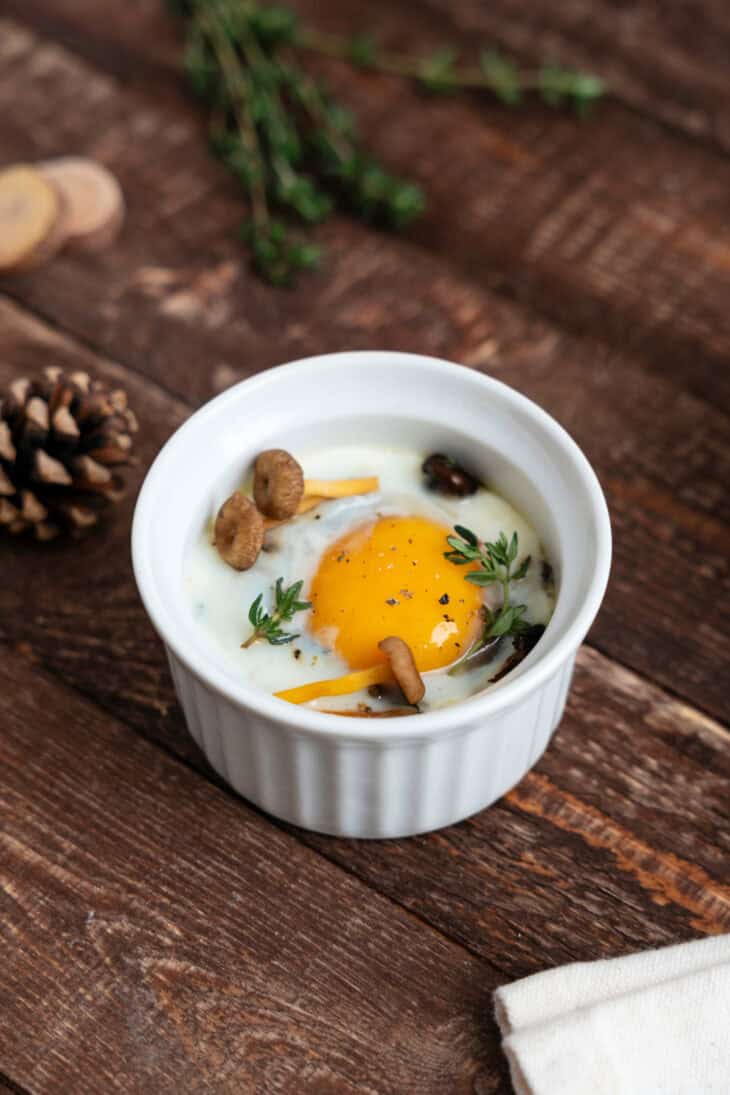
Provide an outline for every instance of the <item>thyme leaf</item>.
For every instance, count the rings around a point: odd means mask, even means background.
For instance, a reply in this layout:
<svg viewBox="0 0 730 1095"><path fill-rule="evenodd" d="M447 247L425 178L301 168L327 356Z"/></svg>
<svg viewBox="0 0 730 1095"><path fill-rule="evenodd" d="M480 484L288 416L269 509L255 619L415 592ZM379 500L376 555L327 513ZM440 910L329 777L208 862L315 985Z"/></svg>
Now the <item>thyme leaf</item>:
<svg viewBox="0 0 730 1095"><path fill-rule="evenodd" d="M269 615L263 607L263 594L259 593L249 608L248 620L254 630L242 644L242 648L248 648L261 638L273 645L284 645L299 637L299 633L285 632L280 624L290 622L295 614L311 607L311 602L298 600L303 584L303 579L293 583L286 589L283 588L283 578L279 577L274 588L274 609Z"/></svg>
<svg viewBox="0 0 730 1095"><path fill-rule="evenodd" d="M467 89L485 92L514 107L532 93L553 106L568 106L584 114L605 89L597 77L551 63L528 71L493 49L482 52L476 63L467 63L447 44L426 57L382 48L371 35L339 36L308 27L291 8L258 0L167 0L167 7L185 21L183 67L189 83L208 111L210 147L240 182L249 199L249 213L240 233L249 246L253 268L273 285L289 285L299 272L318 265L321 249L303 239L291 222L309 227L327 219L338 208L365 221L398 230L410 224L424 210L424 196L418 186L389 172L362 144L353 117L307 69L307 53L334 57L367 72L378 71L411 80L429 92L447 94Z"/></svg>
<svg viewBox="0 0 730 1095"><path fill-rule="evenodd" d="M496 585L501 586L502 602L496 612L485 608L485 625L481 635L450 671L455 673L466 666L480 650L490 644L495 639L523 634L531 627L524 617L528 607L521 603L513 603L511 599L511 583L524 579L529 569L532 558L528 555L515 567L519 552L518 534L515 530L509 540L503 530L495 542L480 542L474 531L456 524L453 529L456 534L446 538L451 551L444 553L445 558L456 565L463 565L477 562L480 567L465 574L466 581L481 587Z"/></svg>

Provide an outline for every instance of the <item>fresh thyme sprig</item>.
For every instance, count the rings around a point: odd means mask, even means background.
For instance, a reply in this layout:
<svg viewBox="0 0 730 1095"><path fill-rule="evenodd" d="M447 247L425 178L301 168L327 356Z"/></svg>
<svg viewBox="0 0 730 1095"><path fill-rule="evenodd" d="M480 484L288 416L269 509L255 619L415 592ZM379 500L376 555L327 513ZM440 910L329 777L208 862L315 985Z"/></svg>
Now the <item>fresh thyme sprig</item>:
<svg viewBox="0 0 730 1095"><path fill-rule="evenodd" d="M263 607L263 594L259 594L251 604L248 615L249 621L254 629L251 634L242 644L242 648L248 648L261 638L273 645L282 645L290 642L299 637L299 633L284 632L280 625L291 621L295 614L311 607L311 602L298 600L303 584L302 580L293 583L285 590L283 586L283 578L279 577L276 582L274 589L275 606L271 614L266 613Z"/></svg>
<svg viewBox="0 0 730 1095"><path fill-rule="evenodd" d="M506 104L515 105L528 93L537 93L551 105L570 105L583 114L604 89L596 77L552 64L526 72L494 50L482 52L478 65L462 65L455 51L447 47L426 58L380 49L370 36L338 37L303 26L290 8L248 0L167 0L168 6L187 21L183 65L192 88L208 107L210 147L242 184L250 200L250 214L241 232L250 247L254 268L273 285L288 285L299 271L318 265L320 250L291 230L291 220L310 226L327 219L337 207L369 222L396 229L404 228L421 213L425 202L419 187L388 172L361 144L352 114L342 108L298 60L301 53L313 52L345 60L357 66L410 78L433 93L472 89L490 92Z"/></svg>
<svg viewBox="0 0 730 1095"><path fill-rule="evenodd" d="M381 49L371 35L340 36L302 27L297 40L302 47L327 56L347 61L358 67L414 80L428 91L442 93L470 90L491 92L507 106L519 105L527 94L538 94L548 105L573 107L579 114L587 113L594 101L604 94L604 84L598 77L549 62L536 69L521 69L510 59L494 48L481 51L477 65L460 62L458 51L447 45L424 57Z"/></svg>
<svg viewBox="0 0 730 1095"><path fill-rule="evenodd" d="M458 664L465 662L492 640L497 638L517 635L526 631L531 625L523 618L527 605L511 602L511 584L526 577L532 558L527 556L513 570L519 551L518 533L514 531L510 541L502 531L496 542L480 542L474 532L460 525L454 525L454 531L458 535L446 537L451 550L444 553L445 558L456 565L479 563L479 569L471 571L465 575L467 581L479 586L500 585L502 592L502 603L496 611L486 610L485 626L482 633Z"/></svg>

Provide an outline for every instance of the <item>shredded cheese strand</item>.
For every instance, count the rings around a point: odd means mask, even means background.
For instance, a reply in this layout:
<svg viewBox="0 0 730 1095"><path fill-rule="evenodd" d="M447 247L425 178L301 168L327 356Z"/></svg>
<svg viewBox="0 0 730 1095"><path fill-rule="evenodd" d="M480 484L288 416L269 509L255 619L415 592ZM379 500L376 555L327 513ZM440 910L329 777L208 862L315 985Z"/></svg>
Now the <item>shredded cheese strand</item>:
<svg viewBox="0 0 730 1095"><path fill-rule="evenodd" d="M379 490L379 480L377 476L360 478L328 480L316 479L304 479L304 490L305 496L311 495L326 498L337 498L360 494L370 493Z"/></svg>
<svg viewBox="0 0 730 1095"><path fill-rule="evenodd" d="M304 497L300 502L295 516L301 515L309 511L314 508L322 502L326 500L323 496L314 496ZM268 530L282 525L288 523L292 518L277 519L268 517L264 519L264 529Z"/></svg>
<svg viewBox="0 0 730 1095"><path fill-rule="evenodd" d="M318 681L274 693L276 697L294 704L302 704L324 696L329 697L357 692L372 685L393 682L394 678L388 662L383 662L367 669L355 671L340 677Z"/></svg>

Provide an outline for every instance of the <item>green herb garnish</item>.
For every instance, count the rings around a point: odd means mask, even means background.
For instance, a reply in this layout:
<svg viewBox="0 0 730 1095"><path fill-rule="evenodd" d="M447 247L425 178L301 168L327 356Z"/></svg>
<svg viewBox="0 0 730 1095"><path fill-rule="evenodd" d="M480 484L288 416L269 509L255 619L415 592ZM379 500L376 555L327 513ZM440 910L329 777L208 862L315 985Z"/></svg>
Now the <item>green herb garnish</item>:
<svg viewBox="0 0 730 1095"><path fill-rule="evenodd" d="M411 79L429 92L448 94L465 88L490 93L507 105L517 105L527 94L535 94L551 105L568 105L583 114L604 91L599 78L550 63L529 72L494 50L481 52L477 63L465 63L448 45L425 57L384 49L367 33L343 38L303 25L296 12L287 7L248 0L167 0L168 7L185 19L184 70L194 91L208 107L210 147L241 183L249 198L249 215L241 233L250 247L254 268L273 285L289 284L298 272L317 265L320 251L290 228L293 221L308 227L327 219L336 208L385 227L402 229L421 213L425 200L419 187L388 172L360 142L354 118L308 70L301 54L314 53L339 59L366 71L379 71Z"/></svg>
<svg viewBox="0 0 730 1095"><path fill-rule="evenodd" d="M280 625L291 621L296 613L311 608L311 602L297 600L303 585L302 579L283 589L283 578L279 577L274 587L275 605L272 614L265 613L262 603L264 594L259 594L250 606L248 619L254 629L248 639L242 643L242 648L248 648L261 638L273 645L282 645L290 642L299 637L299 633L291 633L283 631Z"/></svg>
<svg viewBox="0 0 730 1095"><path fill-rule="evenodd" d="M294 43L306 49L350 63L362 69L376 71L412 80L430 92L446 94L462 91L478 91L491 93L509 107L521 104L526 96L538 95L547 105L572 107L581 116L588 112L593 103L605 93L605 83L596 76L549 61L534 70L521 67L495 48L482 50L476 64L465 63L456 49L449 45L442 46L429 55L421 56L381 48L371 35L357 35L350 38L301 27Z"/></svg>
<svg viewBox="0 0 730 1095"><path fill-rule="evenodd" d="M454 531L459 535L447 537L447 541L452 550L444 553L445 558L456 565L466 565L475 562L479 563L479 569L471 571L465 576L467 581L482 587L497 584L502 588L502 603L498 610L490 611L485 608L486 616L484 631L456 665L461 665L492 640L498 638L518 635L528 630L531 625L523 618L527 605L511 602L511 583L526 577L532 557L527 556L513 569L519 552L518 535L515 530L510 541L502 531L496 542L480 543L475 533L461 525L454 525Z"/></svg>

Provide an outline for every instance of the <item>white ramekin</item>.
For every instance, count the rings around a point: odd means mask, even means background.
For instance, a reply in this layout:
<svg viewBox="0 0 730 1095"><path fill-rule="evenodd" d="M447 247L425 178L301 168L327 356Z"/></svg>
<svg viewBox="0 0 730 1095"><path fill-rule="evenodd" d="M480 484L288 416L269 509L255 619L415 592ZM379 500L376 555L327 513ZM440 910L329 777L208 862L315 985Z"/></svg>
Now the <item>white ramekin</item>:
<svg viewBox="0 0 730 1095"><path fill-rule="evenodd" d="M502 383L463 367L427 357L389 352L345 352L306 359L261 373L229 389L194 414L169 440L149 470L136 506L132 542L135 577L147 611L166 647L175 686L191 733L217 772L237 791L271 814L303 827L335 835L378 838L410 835L454 823L489 805L515 784L540 757L561 717L577 650L599 607L608 578L611 550L610 524L603 494L589 463L565 431L540 408ZM363 441L412 445L420 451L448 451L465 462L532 519L554 564L558 595L554 615L540 643L520 665L490 690L451 707L407 719L369 720L329 715L292 706L250 686L217 658L193 620L182 588L185 551L204 521L233 490L255 455L265 447L284 447L296 453L312 446Z"/></svg>

